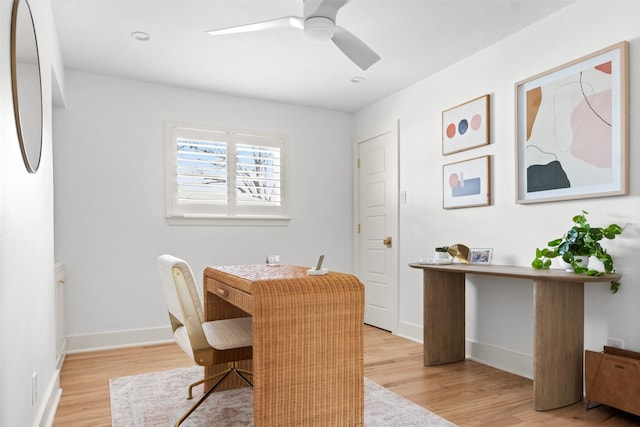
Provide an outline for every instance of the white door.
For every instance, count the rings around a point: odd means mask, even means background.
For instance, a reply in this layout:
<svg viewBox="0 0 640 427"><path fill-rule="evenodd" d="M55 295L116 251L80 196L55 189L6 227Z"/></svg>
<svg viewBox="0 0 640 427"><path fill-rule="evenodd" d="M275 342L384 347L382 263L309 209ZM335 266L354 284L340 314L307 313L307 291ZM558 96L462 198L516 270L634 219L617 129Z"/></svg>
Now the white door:
<svg viewBox="0 0 640 427"><path fill-rule="evenodd" d="M398 164L397 131L390 131L358 143L358 185L359 257L359 277L365 285L365 323L393 332L397 330L398 302L398 244Z"/></svg>

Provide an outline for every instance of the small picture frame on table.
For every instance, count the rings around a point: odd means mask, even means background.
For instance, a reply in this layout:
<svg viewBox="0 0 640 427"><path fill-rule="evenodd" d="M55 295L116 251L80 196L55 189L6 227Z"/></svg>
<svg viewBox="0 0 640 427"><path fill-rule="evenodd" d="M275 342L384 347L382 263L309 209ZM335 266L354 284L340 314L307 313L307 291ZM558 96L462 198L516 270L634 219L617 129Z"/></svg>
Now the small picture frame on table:
<svg viewBox="0 0 640 427"><path fill-rule="evenodd" d="M493 248L471 248L468 259L471 264L482 264L489 265L491 264Z"/></svg>

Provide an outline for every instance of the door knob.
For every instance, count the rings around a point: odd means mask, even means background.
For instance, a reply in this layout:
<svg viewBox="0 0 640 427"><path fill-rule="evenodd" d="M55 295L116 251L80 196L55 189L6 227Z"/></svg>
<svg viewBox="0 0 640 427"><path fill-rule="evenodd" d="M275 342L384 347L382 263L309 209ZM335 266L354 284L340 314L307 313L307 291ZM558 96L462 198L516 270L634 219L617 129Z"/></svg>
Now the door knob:
<svg viewBox="0 0 640 427"><path fill-rule="evenodd" d="M383 244L389 248L393 247L392 246L392 237L388 236L390 237L386 237L383 241Z"/></svg>

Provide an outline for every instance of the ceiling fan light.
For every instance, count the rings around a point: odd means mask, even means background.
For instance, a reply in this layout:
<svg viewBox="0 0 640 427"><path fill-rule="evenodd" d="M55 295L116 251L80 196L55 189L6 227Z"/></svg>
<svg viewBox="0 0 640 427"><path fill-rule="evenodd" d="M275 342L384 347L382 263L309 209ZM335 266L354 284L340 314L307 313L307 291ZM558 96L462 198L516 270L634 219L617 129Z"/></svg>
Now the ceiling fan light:
<svg viewBox="0 0 640 427"><path fill-rule="evenodd" d="M335 23L328 18L324 17L313 17L306 20L304 24L304 31L305 35L311 39L318 41L324 41L333 38Z"/></svg>

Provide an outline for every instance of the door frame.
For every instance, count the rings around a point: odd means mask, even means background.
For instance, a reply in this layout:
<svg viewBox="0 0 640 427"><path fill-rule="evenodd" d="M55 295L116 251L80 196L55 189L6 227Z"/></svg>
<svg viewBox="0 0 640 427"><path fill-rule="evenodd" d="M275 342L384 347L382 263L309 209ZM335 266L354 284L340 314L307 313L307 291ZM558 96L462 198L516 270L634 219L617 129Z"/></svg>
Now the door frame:
<svg viewBox="0 0 640 427"><path fill-rule="evenodd" d="M397 187L392 189L395 191L396 207L396 223L392 225L393 231L391 234L397 249L395 258L393 260L398 268L395 269L396 273L394 278L397 290L395 311L396 315L390 333L397 333L400 321L399 316L400 294L399 271L400 248L398 244L399 242L399 211L400 179L399 162L400 158L399 141L399 120L395 122L369 133L365 136L360 136L352 140L352 188L353 200L352 209L353 213L352 222L352 242L353 252L352 254L354 274L359 278L363 277L360 268L360 251L361 251L358 227L360 215L359 172L358 162L359 160L359 144L366 141L386 133L391 133L394 142L397 159L396 169L397 175Z"/></svg>

